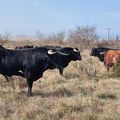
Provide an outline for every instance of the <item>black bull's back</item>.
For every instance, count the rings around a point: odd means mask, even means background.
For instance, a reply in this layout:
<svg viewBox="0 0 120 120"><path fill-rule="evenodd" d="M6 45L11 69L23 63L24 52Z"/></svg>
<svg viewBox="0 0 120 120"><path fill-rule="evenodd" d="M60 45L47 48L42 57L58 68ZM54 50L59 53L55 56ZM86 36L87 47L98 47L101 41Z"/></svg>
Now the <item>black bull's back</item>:
<svg viewBox="0 0 120 120"><path fill-rule="evenodd" d="M20 70L23 72L25 72L28 68L31 72L32 70L33 72L36 67L40 67L41 68L43 66L45 58L46 60L48 56L47 55L47 50L43 48L37 48L39 49L23 50L7 50L9 49L5 50L0 50L0 70L1 74L5 75L5 74L9 76L10 76L14 75L12 74Z"/></svg>

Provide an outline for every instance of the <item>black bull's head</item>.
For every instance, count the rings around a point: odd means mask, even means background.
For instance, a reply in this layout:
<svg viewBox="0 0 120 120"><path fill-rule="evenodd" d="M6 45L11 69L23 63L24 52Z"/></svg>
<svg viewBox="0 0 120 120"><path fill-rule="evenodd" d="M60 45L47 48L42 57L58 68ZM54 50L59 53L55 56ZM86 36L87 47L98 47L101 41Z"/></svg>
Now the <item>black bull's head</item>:
<svg viewBox="0 0 120 120"><path fill-rule="evenodd" d="M52 50L48 50L48 54L51 55L55 55L56 54L60 55L68 57L67 56L69 57L70 56L71 56L71 60L75 61L78 60L82 60L82 58L78 49L76 48L62 48L59 50L54 50L56 49Z"/></svg>

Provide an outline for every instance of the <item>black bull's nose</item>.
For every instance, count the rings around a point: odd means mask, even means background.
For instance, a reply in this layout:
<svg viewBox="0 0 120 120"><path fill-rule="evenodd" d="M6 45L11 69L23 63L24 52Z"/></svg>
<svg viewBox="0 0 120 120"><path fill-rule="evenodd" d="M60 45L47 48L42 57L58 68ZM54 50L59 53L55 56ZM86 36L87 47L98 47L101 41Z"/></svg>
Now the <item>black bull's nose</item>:
<svg viewBox="0 0 120 120"><path fill-rule="evenodd" d="M82 60L81 54L78 58L78 60Z"/></svg>
<svg viewBox="0 0 120 120"><path fill-rule="evenodd" d="M81 56L79 60L82 60L82 58Z"/></svg>

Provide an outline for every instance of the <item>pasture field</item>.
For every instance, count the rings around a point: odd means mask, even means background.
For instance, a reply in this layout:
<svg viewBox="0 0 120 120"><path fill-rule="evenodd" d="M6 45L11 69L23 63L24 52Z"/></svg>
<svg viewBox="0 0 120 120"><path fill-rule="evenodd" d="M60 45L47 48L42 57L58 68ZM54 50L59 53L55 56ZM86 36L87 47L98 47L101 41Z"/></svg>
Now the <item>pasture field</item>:
<svg viewBox="0 0 120 120"><path fill-rule="evenodd" d="M71 62L68 67L64 71L64 77L60 76L57 69L51 70L46 71L41 79L34 82L33 89L33 97L26 97L27 90L26 80L20 77L15 77L10 78L10 82L6 82L2 74L0 77L0 120L120 120L120 78L110 78L103 64L97 58L89 56L89 50L83 50L82 54L82 61L78 62Z"/></svg>

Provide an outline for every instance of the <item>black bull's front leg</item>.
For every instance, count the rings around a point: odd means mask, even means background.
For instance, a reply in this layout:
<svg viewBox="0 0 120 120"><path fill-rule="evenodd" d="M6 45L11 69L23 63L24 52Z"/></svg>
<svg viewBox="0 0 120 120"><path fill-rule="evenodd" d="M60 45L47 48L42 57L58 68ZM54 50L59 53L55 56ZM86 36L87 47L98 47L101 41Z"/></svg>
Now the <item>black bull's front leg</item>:
<svg viewBox="0 0 120 120"><path fill-rule="evenodd" d="M60 75L64 76L63 75L63 68L59 68L59 71Z"/></svg>
<svg viewBox="0 0 120 120"><path fill-rule="evenodd" d="M27 79L28 91L27 95L30 96L32 96L32 91L33 81L32 81L28 79Z"/></svg>

